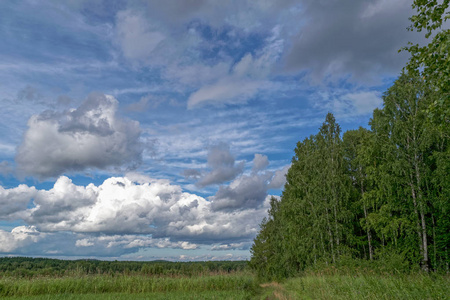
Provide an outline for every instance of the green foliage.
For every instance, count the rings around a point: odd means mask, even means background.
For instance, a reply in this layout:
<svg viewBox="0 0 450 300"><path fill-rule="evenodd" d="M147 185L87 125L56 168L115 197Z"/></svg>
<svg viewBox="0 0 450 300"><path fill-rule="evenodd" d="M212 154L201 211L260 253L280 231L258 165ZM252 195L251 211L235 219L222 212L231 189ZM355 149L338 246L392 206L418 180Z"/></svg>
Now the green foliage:
<svg viewBox="0 0 450 300"><path fill-rule="evenodd" d="M134 275L157 276L186 276L191 277L219 273L221 274L241 272L247 269L247 261L224 261L192 262L148 261L150 262L124 261L77 260L64 260L41 258L13 257L0 257L0 277L32 278L45 276L52 277L94 275Z"/></svg>
<svg viewBox="0 0 450 300"><path fill-rule="evenodd" d="M447 276L433 276L418 274L399 274L387 276L375 274L368 272L354 272L347 274L339 274L331 269L327 271L311 272L299 278L292 278L282 285L286 293L292 299L447 299L450 292L450 278Z"/></svg>
<svg viewBox="0 0 450 300"><path fill-rule="evenodd" d="M444 22L450 18L449 4L449 0L438 1L434 0L430 1L426 0L415 0L412 7L417 10L417 14L411 17L412 24L409 29L419 31L426 30L425 38L429 38L435 32L433 39L428 45L422 47L417 44L410 44L402 50L410 51L411 57L406 67L410 74L420 75L427 83L431 87L439 91L439 97L429 104L429 115L448 131L450 120L450 57L449 53L450 47L450 29L440 30Z"/></svg>
<svg viewBox="0 0 450 300"><path fill-rule="evenodd" d="M429 115L429 106L442 94L420 76L405 73L401 75L383 96L384 107L374 111L370 130L362 128L345 132L342 139L340 129L332 114L328 114L318 133L298 143L286 178L287 182L280 201L272 199L269 217L262 222L260 231L253 246L250 267L256 271L258 277L268 280L295 276L310 267L341 266L350 260L361 261L366 260L381 268L406 272L420 268L424 271L448 271L450 262L450 200L450 165L449 132Z"/></svg>

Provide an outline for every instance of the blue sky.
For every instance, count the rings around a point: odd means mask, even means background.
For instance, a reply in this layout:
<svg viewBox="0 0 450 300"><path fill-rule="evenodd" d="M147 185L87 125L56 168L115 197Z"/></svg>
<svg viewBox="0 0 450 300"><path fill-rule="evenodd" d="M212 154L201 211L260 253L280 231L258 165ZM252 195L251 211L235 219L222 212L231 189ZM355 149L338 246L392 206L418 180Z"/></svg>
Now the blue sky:
<svg viewBox="0 0 450 300"><path fill-rule="evenodd" d="M317 131L329 110L344 130L367 126L373 109L382 105L382 95L400 73L409 55L397 51L409 41L421 41L422 37L407 30L412 12L410 0L291 1L105 1L28 1L0 1L0 4L0 193L0 255L13 255L134 260L168 259L181 260L248 259L250 245L267 210L270 195L280 196L296 143Z"/></svg>

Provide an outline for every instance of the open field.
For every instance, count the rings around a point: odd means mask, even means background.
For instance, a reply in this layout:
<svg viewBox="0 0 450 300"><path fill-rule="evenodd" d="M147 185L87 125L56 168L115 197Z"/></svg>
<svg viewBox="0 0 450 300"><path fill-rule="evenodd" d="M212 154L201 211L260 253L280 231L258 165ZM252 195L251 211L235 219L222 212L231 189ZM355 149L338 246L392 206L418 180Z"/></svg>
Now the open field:
<svg viewBox="0 0 450 300"><path fill-rule="evenodd" d="M191 263L151 262L116 262L79 260L71 261L17 257L17 258L0 258L0 299L36 299L40 300L79 299L207 299L387 299L450 299L450 275L442 273L400 272L385 268L347 266L318 266L307 270L297 277L277 282L262 282L247 267L247 262L201 262Z"/></svg>
<svg viewBox="0 0 450 300"><path fill-rule="evenodd" d="M253 276L244 274L233 274L229 275L216 275L193 277L158 277L126 275L113 276L107 275L90 275L79 277L47 278L34 278L30 279L6 278L0 279L0 297L21 297L18 299L78 299L80 295L84 299L94 298L99 299L125 299L131 295L135 298L143 298L147 297L156 298L177 298L191 299L201 295L202 298L241 299L250 297L254 293L258 286Z"/></svg>
<svg viewBox="0 0 450 300"><path fill-rule="evenodd" d="M0 278L0 299L93 299L97 300L108 299L143 299L450 299L450 277L446 275L426 275L420 274L402 275L359 274L355 275L337 274L306 274L302 277L292 278L280 283L259 283L254 276L245 272L226 275L208 275L196 277L161 277L126 275L113 276L107 275L89 275L77 277L19 279L15 278Z"/></svg>

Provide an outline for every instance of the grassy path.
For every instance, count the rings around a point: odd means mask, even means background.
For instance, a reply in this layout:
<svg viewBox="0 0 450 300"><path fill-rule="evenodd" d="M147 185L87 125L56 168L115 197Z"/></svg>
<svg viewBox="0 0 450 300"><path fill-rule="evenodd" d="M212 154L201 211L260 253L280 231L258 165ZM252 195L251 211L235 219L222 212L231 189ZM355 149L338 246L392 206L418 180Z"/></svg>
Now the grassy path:
<svg viewBox="0 0 450 300"><path fill-rule="evenodd" d="M357 299L450 299L450 276L442 275L440 276L415 274L417 275L398 275L392 276L370 275L311 275L290 279L283 283L268 283L261 285L263 290L261 299L340 299L344 300Z"/></svg>
<svg viewBox="0 0 450 300"><path fill-rule="evenodd" d="M239 274L190 277L109 276L102 275L75 277L45 278L22 279L18 278L0 278L0 298L8 300L61 300L90 299L94 300L125 299L267 299L271 300L280 299L340 299L344 300L359 299L437 299L450 300L450 275L401 274L395 275L365 274L307 274L301 277L292 278L281 283L274 282L259 284L253 275L246 273Z"/></svg>

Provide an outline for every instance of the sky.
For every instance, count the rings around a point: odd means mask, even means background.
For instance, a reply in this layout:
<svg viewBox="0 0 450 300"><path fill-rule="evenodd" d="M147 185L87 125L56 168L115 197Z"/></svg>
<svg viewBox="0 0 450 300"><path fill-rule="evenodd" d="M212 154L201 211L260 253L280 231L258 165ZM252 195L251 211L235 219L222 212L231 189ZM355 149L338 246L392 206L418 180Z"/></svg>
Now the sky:
<svg viewBox="0 0 450 300"><path fill-rule="evenodd" d="M382 106L382 95L398 76L408 59L408 53L397 51L409 42L423 42L422 34L407 31L413 11L409 0L328 0L261 0L223 1L201 0L173 1L68 0L64 1L4 0L0 5L0 256L14 255L71 259L88 258L111 260L249 260L251 243L268 211L270 196L280 196L297 142L317 132L328 112L332 112L343 131L368 125L373 109Z"/></svg>

